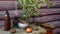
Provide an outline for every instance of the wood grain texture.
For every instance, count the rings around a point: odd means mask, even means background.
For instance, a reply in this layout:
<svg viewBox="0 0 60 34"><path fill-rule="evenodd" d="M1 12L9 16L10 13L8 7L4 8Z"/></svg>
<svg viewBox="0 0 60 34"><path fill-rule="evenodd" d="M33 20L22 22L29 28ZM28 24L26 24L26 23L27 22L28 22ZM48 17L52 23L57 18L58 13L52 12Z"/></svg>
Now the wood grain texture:
<svg viewBox="0 0 60 34"><path fill-rule="evenodd" d="M53 15L59 15L60 13L60 9L40 9L39 11L39 15L43 17L43 16L47 16L48 17L50 15L55 16ZM8 10L10 14L11 19L15 14L15 10ZM6 11L0 11L0 19L4 18L5 12ZM18 14L20 18L23 13L23 11L22 10L18 10ZM56 16L58 17L60 16Z"/></svg>
<svg viewBox="0 0 60 34"><path fill-rule="evenodd" d="M53 33L56 34L60 34L60 28L57 28L53 30Z"/></svg>
<svg viewBox="0 0 60 34"><path fill-rule="evenodd" d="M0 0L0 10L10 10L15 9L15 2L18 3L16 1L12 0L8 1L10 0L4 0L6 1L1 0L3 1ZM60 6L60 0L54 1L56 0L51 1L53 2L53 9L55 5L56 8L59 8ZM18 4L17 8L18 6L18 9L20 9ZM45 8L46 8L46 7L45 6Z"/></svg>

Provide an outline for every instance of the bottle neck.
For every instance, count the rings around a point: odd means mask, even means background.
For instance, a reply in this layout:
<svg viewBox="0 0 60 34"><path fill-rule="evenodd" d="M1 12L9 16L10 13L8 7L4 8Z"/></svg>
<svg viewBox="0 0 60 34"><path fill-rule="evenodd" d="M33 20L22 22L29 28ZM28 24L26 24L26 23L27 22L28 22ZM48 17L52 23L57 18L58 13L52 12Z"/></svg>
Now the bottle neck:
<svg viewBox="0 0 60 34"><path fill-rule="evenodd" d="M6 11L5 17L9 18L10 16L9 17L9 13L10 12Z"/></svg>
<svg viewBox="0 0 60 34"><path fill-rule="evenodd" d="M16 14L14 17L14 20L18 20L18 16Z"/></svg>

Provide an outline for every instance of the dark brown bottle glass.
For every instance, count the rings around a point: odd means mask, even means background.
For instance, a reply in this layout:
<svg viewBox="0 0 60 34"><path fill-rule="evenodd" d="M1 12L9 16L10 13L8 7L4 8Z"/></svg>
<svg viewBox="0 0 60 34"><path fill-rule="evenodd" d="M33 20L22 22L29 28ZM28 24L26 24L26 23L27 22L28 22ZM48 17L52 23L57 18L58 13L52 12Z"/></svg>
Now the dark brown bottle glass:
<svg viewBox="0 0 60 34"><path fill-rule="evenodd" d="M10 20L9 12L7 11L6 10L5 18L4 22L5 20L4 26L4 30L7 31L11 29L11 25Z"/></svg>
<svg viewBox="0 0 60 34"><path fill-rule="evenodd" d="M19 23L18 17L19 16L15 15L13 21L13 27L16 26L18 27L18 21Z"/></svg>

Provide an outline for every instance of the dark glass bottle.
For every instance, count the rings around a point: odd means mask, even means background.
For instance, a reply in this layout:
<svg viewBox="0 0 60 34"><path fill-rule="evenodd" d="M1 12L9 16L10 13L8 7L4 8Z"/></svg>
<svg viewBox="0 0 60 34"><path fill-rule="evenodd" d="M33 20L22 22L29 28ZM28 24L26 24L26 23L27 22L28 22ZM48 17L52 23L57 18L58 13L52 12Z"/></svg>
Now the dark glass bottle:
<svg viewBox="0 0 60 34"><path fill-rule="evenodd" d="M4 26L4 30L7 31L11 29L11 25L10 20L9 12L7 11L6 10L5 18L4 22L5 20Z"/></svg>
<svg viewBox="0 0 60 34"><path fill-rule="evenodd" d="M16 27L14 26L18 27L18 21L19 23L18 16L16 14L13 19L13 27Z"/></svg>

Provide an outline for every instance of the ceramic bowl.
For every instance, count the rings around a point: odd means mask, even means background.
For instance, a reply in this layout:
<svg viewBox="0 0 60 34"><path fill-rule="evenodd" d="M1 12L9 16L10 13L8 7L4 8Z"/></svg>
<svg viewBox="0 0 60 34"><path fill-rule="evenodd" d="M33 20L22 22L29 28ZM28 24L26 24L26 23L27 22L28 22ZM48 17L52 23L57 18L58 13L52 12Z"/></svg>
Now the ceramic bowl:
<svg viewBox="0 0 60 34"><path fill-rule="evenodd" d="M28 27L29 24L27 23L18 23L18 27L20 28L24 28Z"/></svg>

